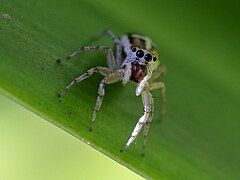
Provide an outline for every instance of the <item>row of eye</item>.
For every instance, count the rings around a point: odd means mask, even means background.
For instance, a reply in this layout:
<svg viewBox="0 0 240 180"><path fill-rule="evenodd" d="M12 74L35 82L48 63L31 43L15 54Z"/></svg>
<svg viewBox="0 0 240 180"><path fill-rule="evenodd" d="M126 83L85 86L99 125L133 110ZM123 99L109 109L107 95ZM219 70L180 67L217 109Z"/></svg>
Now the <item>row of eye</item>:
<svg viewBox="0 0 240 180"><path fill-rule="evenodd" d="M151 57L153 56L149 53L145 54L145 57L144 54L144 51L140 49L138 51L134 46L132 49L133 52L136 52L136 56L139 58L141 58L144 56L144 58L146 61L150 62L151 60L156 61L156 57Z"/></svg>

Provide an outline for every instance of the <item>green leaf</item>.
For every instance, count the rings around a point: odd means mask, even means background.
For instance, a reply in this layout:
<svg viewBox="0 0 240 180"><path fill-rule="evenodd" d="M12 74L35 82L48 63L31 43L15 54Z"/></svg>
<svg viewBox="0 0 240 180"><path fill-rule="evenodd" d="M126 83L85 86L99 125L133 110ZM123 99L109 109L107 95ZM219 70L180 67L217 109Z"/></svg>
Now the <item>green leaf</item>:
<svg viewBox="0 0 240 180"><path fill-rule="evenodd" d="M240 146L239 142L240 134L239 110L240 96L240 73L239 68L240 46L239 6L239 2L211 1L207 3L192 1L187 2L177 1L109 1L81 1L77 0L61 1L54 0L50 2L45 0L39 1L28 0L16 1L1 0L0 8L0 86L3 91L22 104L46 119L136 172L146 177L157 179L239 179L240 159ZM119 35L125 32L139 32L150 36L156 44L160 52L161 62L167 66L168 72L164 79L167 87L167 113L165 118L160 124L160 95L158 91L153 92L155 103L155 112L149 135L146 156L140 157L142 137L139 137L135 144L128 150L122 154L118 151L123 147L142 112L141 98L134 96L135 87L132 83L124 87L119 83L107 87L105 98L94 127L95 131L90 134L88 127L95 102L98 84L101 79L100 75L95 75L82 82L59 101L57 94L74 78L89 68L99 65L106 65L106 57L98 53L85 53L64 64L57 64L56 59L64 57L70 52L88 43L89 38L108 28ZM103 40L97 44L111 45L111 41Z"/></svg>

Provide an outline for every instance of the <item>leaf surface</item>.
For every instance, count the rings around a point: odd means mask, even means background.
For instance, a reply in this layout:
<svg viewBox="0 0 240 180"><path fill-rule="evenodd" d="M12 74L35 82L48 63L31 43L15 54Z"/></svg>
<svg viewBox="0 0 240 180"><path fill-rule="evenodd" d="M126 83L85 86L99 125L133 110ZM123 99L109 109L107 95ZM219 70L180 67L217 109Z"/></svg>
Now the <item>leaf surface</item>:
<svg viewBox="0 0 240 180"><path fill-rule="evenodd" d="M240 114L239 108L240 100L240 82L239 60L240 54L239 19L238 2L211 1L207 3L191 1L183 3L182 1L109 1L79 1L75 0L63 1L54 0L50 2L45 0L39 1L26 0L18 1L11 1L1 0L0 8L0 86L3 91L22 104L46 119L56 125L114 159L125 166L146 177L158 179L239 179L240 159L239 152L240 124L239 120ZM142 112L141 99L134 94L135 88L134 83L123 87L120 82L107 87L103 105L97 116L94 132L89 133L88 128L96 98L98 85L101 79L100 75L94 75L78 85L59 101L57 95L71 81L89 68L99 65L106 65L106 56L98 53L88 53L82 54L67 63L57 64L55 60L66 56L70 52L82 46L90 43L89 38L100 33L106 28L110 28L118 35L127 32L138 32L150 36L156 44L160 52L161 62L167 66L167 75L164 79L167 87L167 113L164 119L160 124L160 95L158 91L153 92L155 103L154 118L150 130L146 155L143 159L140 155L142 137L138 138L135 144L127 151L121 154L119 150L123 147ZM105 39L93 44L113 45L110 40Z"/></svg>

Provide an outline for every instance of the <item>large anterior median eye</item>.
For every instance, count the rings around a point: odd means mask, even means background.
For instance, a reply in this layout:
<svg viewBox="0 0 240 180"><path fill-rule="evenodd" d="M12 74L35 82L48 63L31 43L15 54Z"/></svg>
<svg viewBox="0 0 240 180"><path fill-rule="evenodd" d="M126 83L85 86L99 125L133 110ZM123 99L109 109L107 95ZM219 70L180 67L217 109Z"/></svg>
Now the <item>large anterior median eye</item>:
<svg viewBox="0 0 240 180"><path fill-rule="evenodd" d="M149 53L147 53L144 57L145 60L149 62L150 61L152 60L152 55Z"/></svg>
<svg viewBox="0 0 240 180"><path fill-rule="evenodd" d="M144 55L144 51L143 50L139 50L136 52L136 56L139 58L142 58Z"/></svg>

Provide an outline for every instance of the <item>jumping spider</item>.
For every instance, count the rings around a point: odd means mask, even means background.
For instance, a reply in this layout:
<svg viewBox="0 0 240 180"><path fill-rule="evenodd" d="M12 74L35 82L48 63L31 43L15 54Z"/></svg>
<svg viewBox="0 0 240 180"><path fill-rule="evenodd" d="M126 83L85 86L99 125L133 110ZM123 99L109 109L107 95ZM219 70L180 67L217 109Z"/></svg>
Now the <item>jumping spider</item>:
<svg viewBox="0 0 240 180"><path fill-rule="evenodd" d="M62 96L79 82L89 77L94 73L101 73L104 77L99 85L98 91L98 95L93 112L90 130L91 131L96 118L96 114L100 109L105 93L105 86L108 84L114 83L121 80L124 85L131 81L137 84L136 92L136 96L141 95L144 108L144 113L138 121L129 139L124 147L121 151L125 150L131 145L138 135L144 125L144 136L142 150L143 156L146 144L149 127L153 117L154 103L150 90L160 89L162 100L161 111L161 115L164 115L166 102L165 95L165 86L163 82L156 81L157 78L165 73L165 66L160 64L156 50L156 49L152 42L148 37L133 33L125 34L119 37L116 37L111 30L106 30L99 38L105 35L112 39L115 46L113 51L109 46L85 46L70 54L67 58L68 59L72 58L82 52L93 51L98 51L107 53L107 61L108 67L97 66L88 70L72 81L59 96Z"/></svg>

